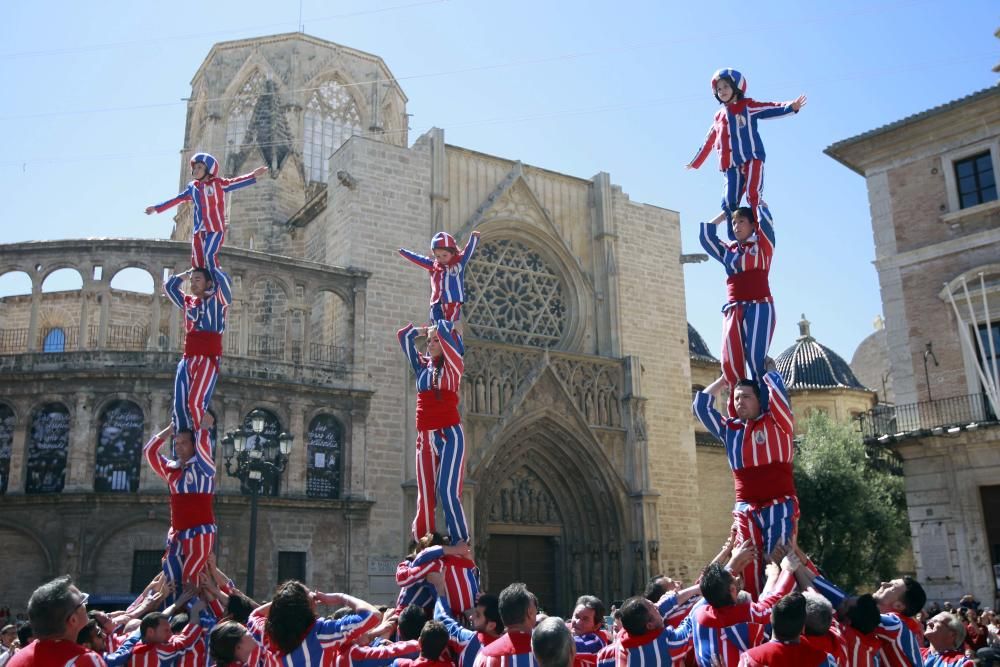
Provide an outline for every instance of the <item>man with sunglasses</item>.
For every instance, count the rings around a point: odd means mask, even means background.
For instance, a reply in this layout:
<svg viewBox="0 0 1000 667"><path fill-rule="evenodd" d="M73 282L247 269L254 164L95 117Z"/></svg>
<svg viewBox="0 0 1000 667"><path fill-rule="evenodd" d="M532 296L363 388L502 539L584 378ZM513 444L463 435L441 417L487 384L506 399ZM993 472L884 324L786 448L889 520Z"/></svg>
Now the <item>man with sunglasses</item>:
<svg viewBox="0 0 1000 667"><path fill-rule="evenodd" d="M105 663L99 655L76 643L79 632L89 622L86 605L89 596L74 586L69 576L63 576L42 585L33 592L28 603L28 615L36 640L16 653L7 664L7 667L104 667Z"/></svg>

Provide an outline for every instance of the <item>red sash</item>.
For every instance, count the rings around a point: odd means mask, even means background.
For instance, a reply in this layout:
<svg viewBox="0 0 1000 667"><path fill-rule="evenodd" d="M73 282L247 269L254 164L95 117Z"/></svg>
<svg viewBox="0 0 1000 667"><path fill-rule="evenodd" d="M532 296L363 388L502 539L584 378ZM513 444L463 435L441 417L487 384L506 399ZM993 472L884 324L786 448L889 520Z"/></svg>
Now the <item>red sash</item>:
<svg viewBox="0 0 1000 667"><path fill-rule="evenodd" d="M416 406L416 425L418 430L428 431L446 428L460 423L458 408L459 398L457 392L441 389L418 392Z"/></svg>
<svg viewBox="0 0 1000 667"><path fill-rule="evenodd" d="M731 303L739 301L756 301L767 300L771 298L768 279L768 271L760 269L755 269L734 274L727 276L727 285L728 301Z"/></svg>
<svg viewBox="0 0 1000 667"><path fill-rule="evenodd" d="M181 531L203 525L215 525L213 502L213 493L174 493L170 495L171 515L171 527L176 531Z"/></svg>
<svg viewBox="0 0 1000 667"><path fill-rule="evenodd" d="M217 332L213 332L194 330L186 333L184 344L184 357L200 356L215 357L221 356L223 351L222 334Z"/></svg>
<svg viewBox="0 0 1000 667"><path fill-rule="evenodd" d="M773 500L796 495L793 476L793 468L791 463L773 463L765 465L733 470L734 481L737 501L753 504L765 504Z"/></svg>

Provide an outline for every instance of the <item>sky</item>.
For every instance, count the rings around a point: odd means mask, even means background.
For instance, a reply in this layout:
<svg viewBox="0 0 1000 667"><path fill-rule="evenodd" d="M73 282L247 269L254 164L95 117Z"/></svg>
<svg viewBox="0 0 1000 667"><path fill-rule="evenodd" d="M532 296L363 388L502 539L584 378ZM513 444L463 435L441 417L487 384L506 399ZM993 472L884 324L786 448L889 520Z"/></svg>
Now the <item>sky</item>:
<svg viewBox="0 0 1000 667"><path fill-rule="evenodd" d="M865 179L821 153L831 144L996 84L991 68L1000 61L1000 5L986 0L881 0L836 2L717 2L518 0L303 0L299 3L249 0L183 4L106 0L98 3L6 1L0 4L0 89L5 91L0 117L4 148L0 157L1 243L88 237L169 238L171 216L145 217L142 209L177 192L189 82L215 42L297 31L382 56L409 98L410 142L432 127L444 128L446 142L588 179L602 170L634 200L680 212L684 253L699 253L698 224L718 213L722 184L714 155L697 172L683 169L702 141L718 106L708 84L715 69L732 66L745 74L750 98L781 102L806 93L809 103L798 115L759 124L767 152L764 194L775 218L777 246L770 277L778 321L771 352L774 357L796 340L801 313L811 321L813 336L849 360L881 311ZM714 262L684 266L688 317L717 356L725 291L723 270ZM18 279L0 275L0 295L18 292Z"/></svg>

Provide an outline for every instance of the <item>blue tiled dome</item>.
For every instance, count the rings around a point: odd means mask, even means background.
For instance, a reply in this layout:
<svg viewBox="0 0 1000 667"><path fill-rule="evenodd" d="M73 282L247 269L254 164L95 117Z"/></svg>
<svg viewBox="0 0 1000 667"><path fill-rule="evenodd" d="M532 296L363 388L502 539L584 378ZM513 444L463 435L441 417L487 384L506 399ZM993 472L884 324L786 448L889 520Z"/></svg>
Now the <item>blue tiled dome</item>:
<svg viewBox="0 0 1000 667"><path fill-rule="evenodd" d="M697 360L717 363L719 360L713 356L704 340L689 322L688 324L689 344L689 353L691 358Z"/></svg>
<svg viewBox="0 0 1000 667"><path fill-rule="evenodd" d="M815 389L844 388L865 390L852 371L846 361L830 349L820 344L810 335L808 322L803 315L799 324L800 336L793 345L776 357L775 361L777 368L789 389Z"/></svg>

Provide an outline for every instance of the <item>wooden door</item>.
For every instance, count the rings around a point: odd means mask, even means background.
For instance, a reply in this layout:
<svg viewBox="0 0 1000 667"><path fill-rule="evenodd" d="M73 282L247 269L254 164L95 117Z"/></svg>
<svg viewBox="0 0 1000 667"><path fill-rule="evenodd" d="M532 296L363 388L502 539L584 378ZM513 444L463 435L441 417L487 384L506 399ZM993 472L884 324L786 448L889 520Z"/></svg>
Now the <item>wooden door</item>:
<svg viewBox="0 0 1000 667"><path fill-rule="evenodd" d="M558 597L556 574L556 547L553 539L547 536L492 534L489 540L489 549L487 558L488 570L488 593L497 594L511 582L523 582L538 599L539 609L551 614L557 614L564 610L557 609Z"/></svg>

